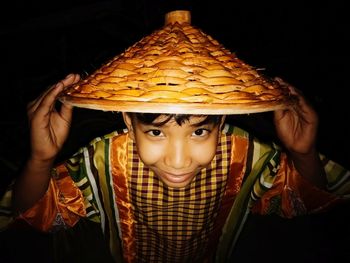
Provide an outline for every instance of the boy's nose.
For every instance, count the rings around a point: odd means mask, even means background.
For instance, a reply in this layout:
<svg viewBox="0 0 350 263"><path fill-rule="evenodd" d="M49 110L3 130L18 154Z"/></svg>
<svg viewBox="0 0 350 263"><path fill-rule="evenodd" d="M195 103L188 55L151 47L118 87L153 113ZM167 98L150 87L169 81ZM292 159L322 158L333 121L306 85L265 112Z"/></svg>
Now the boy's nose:
<svg viewBox="0 0 350 263"><path fill-rule="evenodd" d="M182 142L175 142L170 144L169 144L165 158L165 164L170 167L174 169L181 169L189 167L191 163L191 157L190 157L188 145Z"/></svg>

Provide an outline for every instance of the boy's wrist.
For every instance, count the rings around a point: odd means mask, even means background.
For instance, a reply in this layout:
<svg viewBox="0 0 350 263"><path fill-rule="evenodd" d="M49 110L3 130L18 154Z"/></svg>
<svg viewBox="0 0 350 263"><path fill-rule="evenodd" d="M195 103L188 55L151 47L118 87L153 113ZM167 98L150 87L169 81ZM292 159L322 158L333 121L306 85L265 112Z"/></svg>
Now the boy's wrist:
<svg viewBox="0 0 350 263"><path fill-rule="evenodd" d="M325 172L323 168L322 163L319 157L317 150L315 148L310 151L306 153L300 153L290 152L290 156L294 166L303 177L321 189L326 189L327 182Z"/></svg>
<svg viewBox="0 0 350 263"><path fill-rule="evenodd" d="M45 159L38 158L32 157L30 157L27 161L27 166L32 167L41 168L39 169L44 169L51 168L54 162L55 158Z"/></svg>
<svg viewBox="0 0 350 263"><path fill-rule="evenodd" d="M293 160L308 160L312 159L316 157L318 157L318 150L317 152L316 148L313 148L306 152L301 152L289 151L289 155L291 156Z"/></svg>
<svg viewBox="0 0 350 263"><path fill-rule="evenodd" d="M286 147L286 149L290 157L291 156L293 158L302 159L306 158L306 159L311 157L318 156L318 153L317 148L315 144L311 144L308 146L298 146L297 148L291 147Z"/></svg>

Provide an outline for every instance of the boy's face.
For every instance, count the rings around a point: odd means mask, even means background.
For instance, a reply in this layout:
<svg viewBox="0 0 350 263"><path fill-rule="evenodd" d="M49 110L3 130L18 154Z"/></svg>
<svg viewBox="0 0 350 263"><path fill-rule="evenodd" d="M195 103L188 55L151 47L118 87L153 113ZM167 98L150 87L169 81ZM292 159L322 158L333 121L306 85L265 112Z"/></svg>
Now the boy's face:
<svg viewBox="0 0 350 263"><path fill-rule="evenodd" d="M168 122L161 126L157 126L153 124L145 124L141 122L135 117L131 117L124 113L123 116L131 137L135 141L140 158L146 166L150 168L164 183L171 187L179 188L188 185L199 172L210 164L215 155L221 128L224 118L222 120L220 124L210 123L198 125L206 118L203 117L192 116L180 126L174 119L170 119ZM166 116L161 115L152 123L159 123L166 119Z"/></svg>

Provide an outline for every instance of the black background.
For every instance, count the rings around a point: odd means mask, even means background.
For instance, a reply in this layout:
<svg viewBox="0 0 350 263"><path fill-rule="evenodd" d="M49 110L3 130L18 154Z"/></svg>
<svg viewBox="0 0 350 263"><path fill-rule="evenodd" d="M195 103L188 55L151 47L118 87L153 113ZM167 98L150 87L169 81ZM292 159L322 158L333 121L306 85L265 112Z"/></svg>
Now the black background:
<svg viewBox="0 0 350 263"><path fill-rule="evenodd" d="M264 68L266 74L272 77L279 76L303 91L320 115L319 151L349 168L350 158L349 127L348 123L350 110L347 92L349 88L348 80L347 37L349 30L346 22L347 16L345 5L336 1L314 5L289 1L276 3L261 1L256 3L236 1L230 5L224 0L210 1L137 1L133 0L93 1L23 1L10 1L7 8L2 8L0 28L1 40L1 98L0 109L2 113L1 125L0 160L10 170L18 166L18 160L25 151L26 119L25 108L27 103L36 97L51 84L55 83L71 72L83 75L90 73L112 57L120 53L143 37L163 26L165 12L177 9L189 9L192 13L192 23L214 38L249 64L258 68ZM87 128L85 132L79 131L79 138L83 137L90 138L100 131L96 126L102 127L101 120L105 118L109 121L115 118L101 112L77 110L75 122L85 121L76 126L93 127L92 131ZM270 133L255 119L260 119L259 115L245 117L251 126L260 133ZM93 123L98 118L100 123Z"/></svg>
<svg viewBox="0 0 350 263"><path fill-rule="evenodd" d="M258 68L264 68L267 75L281 77L301 90L314 106L320 117L318 148L323 154L350 169L349 115L348 82L348 40L349 28L347 24L348 16L344 3L335 1L313 4L290 1L269 2L233 1L216 0L212 1L149 1L123 0L99 1L95 0L63 1L34 1L14 0L1 7L0 29L1 49L1 74L0 96L1 125L0 150L1 184L2 188L16 175L28 153L28 130L26 116L26 104L36 97L50 85L55 83L71 72L84 75L90 73L107 60L120 53L143 37L163 26L165 12L177 9L189 9L192 14L192 24L211 36L249 64ZM123 125L118 114L80 109L75 109L74 120L70 137L61 158L69 155L95 136ZM246 116L235 116L232 120L257 133L270 138L274 137L273 127L270 122L270 114L266 113ZM321 221L328 226L334 218L343 217L345 212L337 211L332 219Z"/></svg>

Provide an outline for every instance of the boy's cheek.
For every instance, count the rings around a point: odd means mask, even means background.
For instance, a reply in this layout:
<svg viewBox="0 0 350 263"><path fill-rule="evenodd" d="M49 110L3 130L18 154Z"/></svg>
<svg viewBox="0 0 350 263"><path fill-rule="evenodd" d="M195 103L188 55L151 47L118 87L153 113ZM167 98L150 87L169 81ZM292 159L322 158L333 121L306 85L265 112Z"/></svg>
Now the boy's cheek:
<svg viewBox="0 0 350 263"><path fill-rule="evenodd" d="M218 143L219 139L217 134L213 134L210 140L207 141L204 145L200 145L197 147L193 147L192 150L192 156L196 156L198 162L202 164L203 165L211 163L215 156L217 151Z"/></svg>
<svg viewBox="0 0 350 263"><path fill-rule="evenodd" d="M197 163L202 164L200 165L205 166L211 163L215 156L216 151L216 147L206 147L204 150L203 148L197 149L193 149L192 154L196 159Z"/></svg>
<svg viewBox="0 0 350 263"><path fill-rule="evenodd" d="M138 153L140 157L140 158L145 165L151 165L156 163L161 157L161 153L165 150L160 147L155 147L152 145L144 144L142 144L138 146Z"/></svg>

